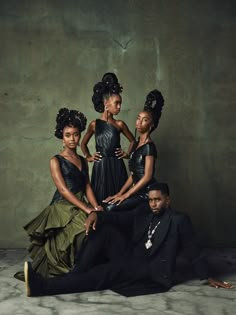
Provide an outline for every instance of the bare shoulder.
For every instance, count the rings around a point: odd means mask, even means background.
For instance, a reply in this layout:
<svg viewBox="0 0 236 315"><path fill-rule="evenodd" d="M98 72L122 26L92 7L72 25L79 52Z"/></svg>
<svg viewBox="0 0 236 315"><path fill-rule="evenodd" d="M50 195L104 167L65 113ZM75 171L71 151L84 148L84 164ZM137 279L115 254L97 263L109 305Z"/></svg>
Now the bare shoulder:
<svg viewBox="0 0 236 315"><path fill-rule="evenodd" d="M89 125L90 126L95 126L96 124L96 120L92 120Z"/></svg>
<svg viewBox="0 0 236 315"><path fill-rule="evenodd" d="M122 120L116 120L116 124L121 130L122 128L122 130L127 128L127 127L126 123Z"/></svg>
<svg viewBox="0 0 236 315"><path fill-rule="evenodd" d="M50 160L50 165L51 167L55 167L55 166L59 165L58 156L57 158L58 154L57 156L53 156Z"/></svg>
<svg viewBox="0 0 236 315"><path fill-rule="evenodd" d="M93 131L95 130L96 122L96 120L93 120L89 123L88 130Z"/></svg>

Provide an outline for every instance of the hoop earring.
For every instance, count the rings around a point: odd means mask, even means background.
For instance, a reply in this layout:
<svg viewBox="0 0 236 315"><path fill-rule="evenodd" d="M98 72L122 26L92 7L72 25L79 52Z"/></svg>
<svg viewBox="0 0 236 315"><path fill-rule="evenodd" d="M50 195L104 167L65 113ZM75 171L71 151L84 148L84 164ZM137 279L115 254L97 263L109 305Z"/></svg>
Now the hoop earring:
<svg viewBox="0 0 236 315"><path fill-rule="evenodd" d="M153 125L152 127L149 128L148 136L150 136L150 135L154 130L155 129Z"/></svg>

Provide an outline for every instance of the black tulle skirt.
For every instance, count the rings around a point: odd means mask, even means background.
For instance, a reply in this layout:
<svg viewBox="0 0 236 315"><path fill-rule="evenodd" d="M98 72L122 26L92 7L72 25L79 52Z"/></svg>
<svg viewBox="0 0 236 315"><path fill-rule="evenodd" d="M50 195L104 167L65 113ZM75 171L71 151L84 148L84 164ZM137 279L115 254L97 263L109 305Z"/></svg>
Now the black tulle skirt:
<svg viewBox="0 0 236 315"><path fill-rule="evenodd" d="M99 204L101 204L104 199L117 193L125 183L127 179L127 173L125 165L123 159L119 159L116 157L104 157L100 162L94 162L91 181L92 187L96 197Z"/></svg>

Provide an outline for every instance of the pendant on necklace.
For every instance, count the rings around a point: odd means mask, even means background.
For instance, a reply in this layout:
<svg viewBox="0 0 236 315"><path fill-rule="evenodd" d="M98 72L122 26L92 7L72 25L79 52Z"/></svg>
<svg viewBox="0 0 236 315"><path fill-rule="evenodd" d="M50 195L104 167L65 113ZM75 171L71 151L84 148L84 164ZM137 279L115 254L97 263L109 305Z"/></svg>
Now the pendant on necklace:
<svg viewBox="0 0 236 315"><path fill-rule="evenodd" d="M146 249L150 249L152 247L152 243L150 239L148 239L148 240L145 244Z"/></svg>

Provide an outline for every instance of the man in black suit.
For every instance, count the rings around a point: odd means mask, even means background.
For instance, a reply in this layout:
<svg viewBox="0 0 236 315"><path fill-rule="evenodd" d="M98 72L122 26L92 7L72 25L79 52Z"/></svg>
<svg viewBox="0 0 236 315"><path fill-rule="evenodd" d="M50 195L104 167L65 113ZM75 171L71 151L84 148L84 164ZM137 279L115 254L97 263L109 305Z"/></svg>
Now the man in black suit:
<svg viewBox="0 0 236 315"><path fill-rule="evenodd" d="M133 211L101 213L93 212L89 215L85 224L88 239L81 256L79 267L63 276L46 279L33 271L30 263L25 261L25 278L27 295L32 296L61 294L111 289L123 295L128 296L142 295L167 291L173 284L176 259L180 251L190 261L197 276L201 279L205 279L210 286L216 287L231 288L231 284L213 279L209 277L208 265L195 240L191 222L187 216L173 210L169 207L170 201L168 186L163 183L153 184L149 191L149 206L140 206Z"/></svg>

